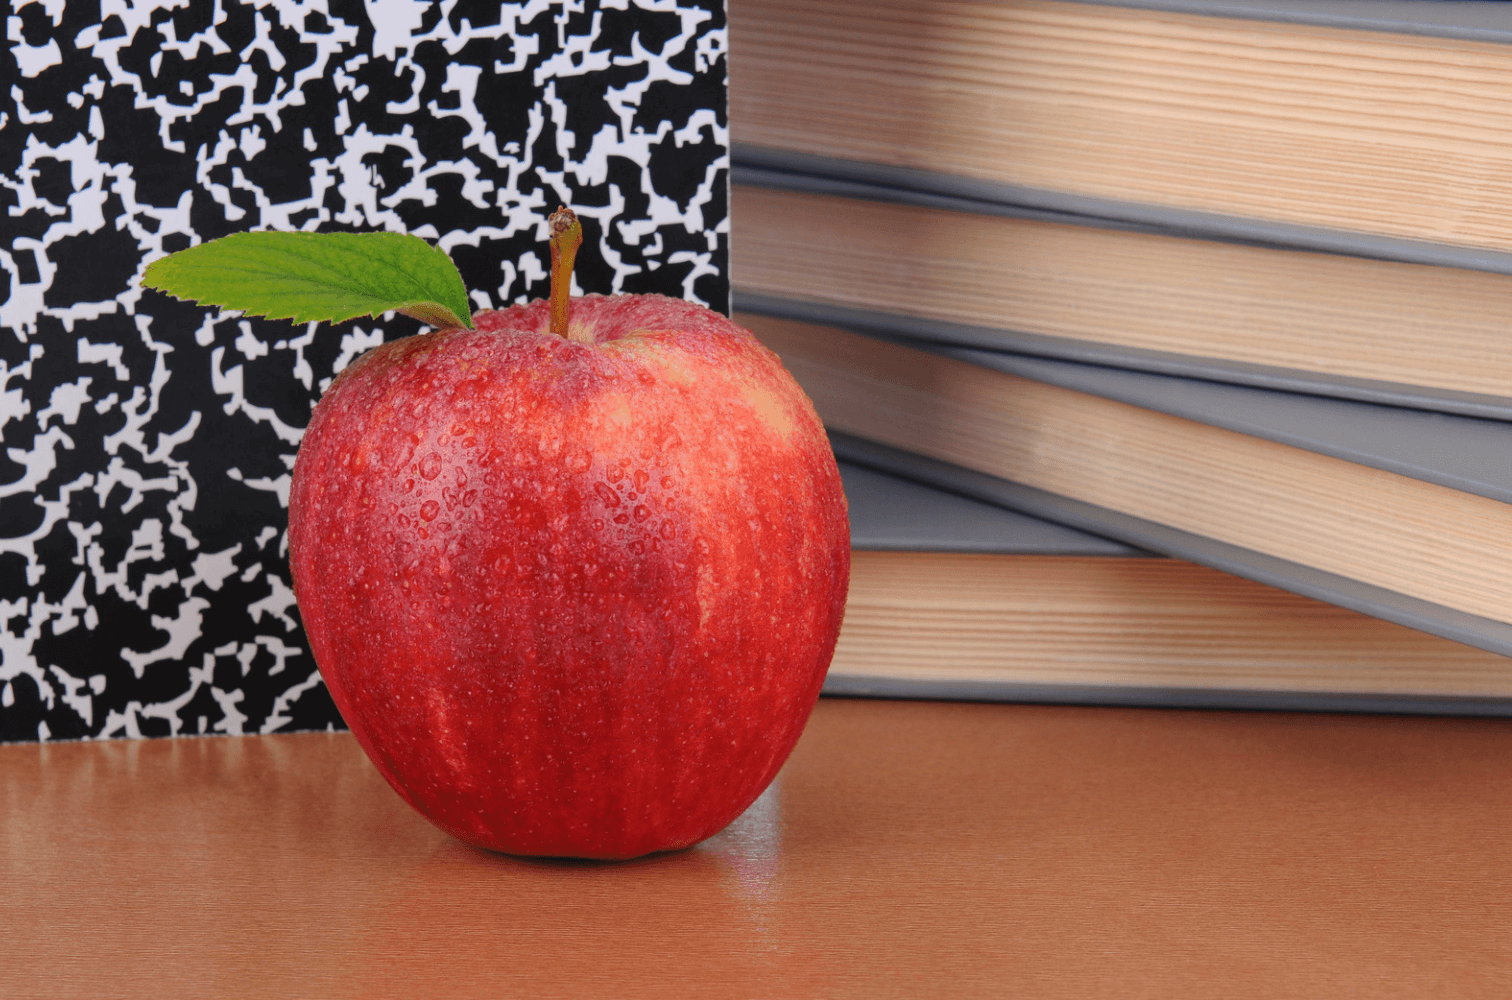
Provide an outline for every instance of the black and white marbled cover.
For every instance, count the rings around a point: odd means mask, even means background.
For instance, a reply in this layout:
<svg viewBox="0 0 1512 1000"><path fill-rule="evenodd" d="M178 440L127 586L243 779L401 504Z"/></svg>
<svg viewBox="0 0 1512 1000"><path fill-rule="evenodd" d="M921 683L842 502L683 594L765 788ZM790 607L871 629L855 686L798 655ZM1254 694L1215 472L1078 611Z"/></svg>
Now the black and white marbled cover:
<svg viewBox="0 0 1512 1000"><path fill-rule="evenodd" d="M9 8L0 100L0 268L0 437L0 741L273 732L341 726L301 633L286 562L285 529L289 476L302 429L324 385L361 351L419 328L401 316L313 329L219 314L138 289L147 262L190 244L246 229L409 231L439 243L456 261L479 309L544 295L547 287L545 216L564 202L585 222L576 285L584 291L662 292L728 309L726 30L723 0L545 0L498 4L468 0L19 0Z"/></svg>

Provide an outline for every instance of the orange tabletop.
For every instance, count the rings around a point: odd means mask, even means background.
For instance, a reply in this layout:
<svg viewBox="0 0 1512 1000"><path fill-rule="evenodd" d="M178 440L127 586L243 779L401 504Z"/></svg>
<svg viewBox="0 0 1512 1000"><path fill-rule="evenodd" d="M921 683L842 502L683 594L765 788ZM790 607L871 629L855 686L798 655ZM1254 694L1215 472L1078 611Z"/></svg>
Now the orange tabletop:
<svg viewBox="0 0 1512 1000"><path fill-rule="evenodd" d="M9 997L788 997L1504 997L1512 995L1512 722L1485 720L824 700L775 787L727 832L689 851L620 864L527 861L471 849L429 826L389 789L345 733L0 746L0 996Z"/></svg>

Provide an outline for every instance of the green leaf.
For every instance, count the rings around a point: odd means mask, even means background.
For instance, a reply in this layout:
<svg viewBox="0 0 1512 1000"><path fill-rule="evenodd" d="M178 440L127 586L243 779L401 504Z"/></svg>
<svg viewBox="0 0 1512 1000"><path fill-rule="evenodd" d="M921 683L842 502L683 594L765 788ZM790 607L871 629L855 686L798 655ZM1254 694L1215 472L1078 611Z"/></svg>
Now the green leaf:
<svg viewBox="0 0 1512 1000"><path fill-rule="evenodd" d="M234 234L183 250L150 263L145 272L143 284L182 299L276 319L335 322L395 310L436 328L471 327L466 290L457 269L445 252L415 236L388 232L354 233L297 233L260 231Z"/></svg>

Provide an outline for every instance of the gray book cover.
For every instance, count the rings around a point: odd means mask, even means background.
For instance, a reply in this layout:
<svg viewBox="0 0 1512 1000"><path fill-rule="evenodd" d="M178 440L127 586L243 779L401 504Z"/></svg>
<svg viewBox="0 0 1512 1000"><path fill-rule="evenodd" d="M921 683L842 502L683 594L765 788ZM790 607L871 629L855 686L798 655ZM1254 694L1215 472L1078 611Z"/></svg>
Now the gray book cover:
<svg viewBox="0 0 1512 1000"><path fill-rule="evenodd" d="M1187 14L1295 23L1332 28L1400 33L1496 43L1512 43L1512 7L1501 0L1071 0L1093 5L1122 7Z"/></svg>
<svg viewBox="0 0 1512 1000"><path fill-rule="evenodd" d="M846 434L831 431L831 443L842 460L1035 517L1166 556L1184 559L1298 594L1506 656L1512 656L1512 624L1473 615L1376 586L1182 530Z"/></svg>
<svg viewBox="0 0 1512 1000"><path fill-rule="evenodd" d="M1423 602L1045 492L841 433L830 432L851 509L854 549L1118 556L1173 556L1507 655L1512 655L1512 627ZM1220 709L1250 709L1512 716L1512 699L1456 696L1395 695L1151 686L1058 684L958 679L917 679L849 674L830 676L824 690L828 695Z"/></svg>
<svg viewBox="0 0 1512 1000"><path fill-rule="evenodd" d="M1341 459L1506 503L1512 502L1512 424L1502 421L1134 370L948 344L906 335L907 321L901 318L895 330L836 322L828 324L1008 374L1106 398Z"/></svg>
<svg viewBox="0 0 1512 1000"><path fill-rule="evenodd" d="M1512 503L1512 424L1494 421L1044 359L931 344L912 345L1017 376L1092 394L1326 455L1506 503ZM920 459L913 474L957 492L994 502L1164 554L1187 559L1504 655L1512 655L1512 625L1471 615L1150 522L1046 494L1005 491L1000 481ZM1034 496L1033 502L1004 498Z"/></svg>
<svg viewBox="0 0 1512 1000"><path fill-rule="evenodd" d="M1338 234L1347 239L1325 245L1267 222L1229 219L1222 227L1185 217L1194 213L1157 206L1084 205L1051 207L1058 199L1002 195L999 199L948 193L943 188L977 185L978 181L919 171L884 182L873 175L893 168L735 147L732 177L737 184L930 208L1290 250L1304 250L1512 274L1512 254L1429 245L1350 233ZM781 297L736 287L731 298L736 310L954 346L971 347L1306 394L1512 422L1512 388L1499 395L1328 374L1306 370L1156 350Z"/></svg>
<svg viewBox="0 0 1512 1000"><path fill-rule="evenodd" d="M1512 252L1187 209L998 182L938 171L848 160L736 142L732 147L732 181L737 184L1016 218L1423 265L1512 274ZM1005 329L909 318L815 303L778 302L749 290L736 289L736 307L815 322L829 322L962 346L987 348L1100 365L1494 419L1512 420L1512 387L1504 394L1475 393L1127 347ZM1076 0L1086 6L1148 10L1154 19L1165 12L1498 44L1512 43L1512 4L1479 0Z"/></svg>
<svg viewBox="0 0 1512 1000"><path fill-rule="evenodd" d="M841 159L742 143L731 144L732 182L828 194L869 197L906 204L995 212L1012 216L1240 242L1251 244L1512 274L1512 252L1233 215L1025 186L928 170Z"/></svg>
<svg viewBox="0 0 1512 1000"><path fill-rule="evenodd" d="M849 507L852 547L860 550L1008 554L1149 557L1152 553L1103 537L909 479L841 458L838 462Z"/></svg>

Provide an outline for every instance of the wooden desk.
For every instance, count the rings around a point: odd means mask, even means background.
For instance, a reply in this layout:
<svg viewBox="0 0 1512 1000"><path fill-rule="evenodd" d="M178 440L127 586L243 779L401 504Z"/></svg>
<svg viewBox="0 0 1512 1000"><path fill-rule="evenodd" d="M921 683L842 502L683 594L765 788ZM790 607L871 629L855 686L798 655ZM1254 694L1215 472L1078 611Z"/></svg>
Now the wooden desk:
<svg viewBox="0 0 1512 1000"><path fill-rule="evenodd" d="M348 736L323 734L0 747L0 994L8 998L286 996L711 998L826 997L1508 997L1512 986L1512 722L825 700L773 792L723 835L684 853L619 865L522 861L470 849L429 827L388 789Z"/></svg>

